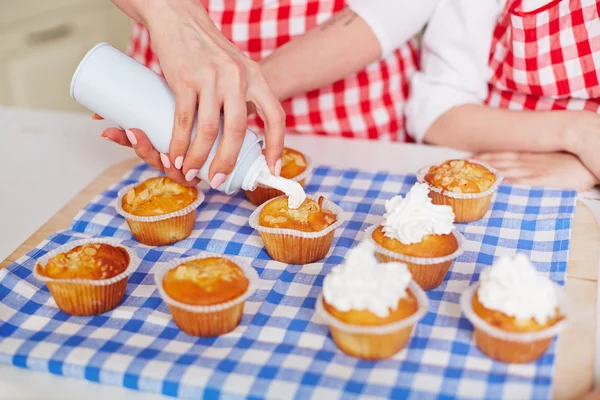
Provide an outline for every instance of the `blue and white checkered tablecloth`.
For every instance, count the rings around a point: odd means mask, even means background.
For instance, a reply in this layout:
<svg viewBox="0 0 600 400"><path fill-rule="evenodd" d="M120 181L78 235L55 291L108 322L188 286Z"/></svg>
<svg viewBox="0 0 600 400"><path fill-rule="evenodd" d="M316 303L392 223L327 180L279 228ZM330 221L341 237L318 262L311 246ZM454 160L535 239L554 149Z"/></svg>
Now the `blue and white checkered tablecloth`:
<svg viewBox="0 0 600 400"><path fill-rule="evenodd" d="M460 313L459 296L497 256L521 251L529 255L539 269L561 284L565 282L571 224L576 198L575 192L502 185L487 219L458 226L468 240L465 253L455 262L446 281L438 289L428 292L431 310L417 326L407 348L388 361L368 362L341 354L313 311L324 277L332 267L342 262L348 249L360 241L367 226L380 220L385 200L399 193L405 194L416 179L412 176L345 170L324 166L315 169L306 192L322 194L341 205L350 221L336 232L333 249L324 261L304 266L288 265L270 260L258 235L246 224L253 207L240 193L232 198L210 190L200 208L192 236L170 247L149 248L133 241L124 219L115 214L114 204L117 192L124 185L156 175L146 166L137 166L122 181L92 201L75 219L70 230L56 233L0 273L0 362L92 381L187 398L350 398L354 397L431 398L550 398L555 351L554 345L536 364L508 365L492 361L477 350L472 339L472 326ZM260 274L259 290L248 300L241 325L232 333L216 338L193 338L181 332L174 324L153 283L152 272L158 263L177 257L193 255L205 250L247 257ZM59 311L44 285L34 280L31 273L36 258L66 242L91 236L111 236L122 238L124 244L133 247L143 261L130 279L123 305L108 313L93 317L72 317Z"/></svg>

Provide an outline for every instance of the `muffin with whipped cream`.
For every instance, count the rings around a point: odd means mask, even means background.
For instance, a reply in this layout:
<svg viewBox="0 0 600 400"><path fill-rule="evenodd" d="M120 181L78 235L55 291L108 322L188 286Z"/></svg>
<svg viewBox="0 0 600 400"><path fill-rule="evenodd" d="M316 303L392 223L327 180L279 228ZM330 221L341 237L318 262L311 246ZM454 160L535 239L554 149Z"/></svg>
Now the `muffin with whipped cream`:
<svg viewBox="0 0 600 400"><path fill-rule="evenodd" d="M431 191L430 195L433 200L434 204L447 205L452 206L457 222L471 222L481 219L488 211L493 195L502 179L502 174L479 162L460 159L453 159L436 166L426 167L418 172L417 177L419 181L430 185Z"/></svg>
<svg viewBox="0 0 600 400"><path fill-rule="evenodd" d="M135 239L139 242L147 245L156 246L168 245L186 238L191 234L195 221L197 207L203 202L204 194L195 187L186 187L163 176L148 179L140 183L127 186L120 191L117 201L117 212L125 218Z"/></svg>
<svg viewBox="0 0 600 400"><path fill-rule="evenodd" d="M406 263L415 281L425 290L436 288L442 283L454 259L461 254L462 236L453 228L454 214L450 206L432 204L427 184L416 183L405 197L396 196L386 202L385 207L384 221L381 225L371 227L367 232L367 238L376 244L376 257L382 262L397 261Z"/></svg>
<svg viewBox="0 0 600 400"><path fill-rule="evenodd" d="M461 299L463 311L474 326L476 343L482 352L499 361L511 363L522 363L534 361L545 352L565 317L561 310L557 286L547 277L538 272L528 258L521 253L513 257L507 256L502 257L492 266L482 272L478 284L468 290Z"/></svg>
<svg viewBox="0 0 600 400"><path fill-rule="evenodd" d="M280 176L284 178L292 180L299 183L304 188L306 177L309 171L309 166L310 162L307 156L297 150L285 147L283 150L283 154L281 160L281 167ZM281 191L261 184L259 184L255 190L244 192L248 200L253 204L258 206L271 199L285 194Z"/></svg>
<svg viewBox="0 0 600 400"><path fill-rule="evenodd" d="M364 359L373 360L391 357L405 347L415 324L427 311L427 296L416 284L412 283L412 276L406 265L399 262L379 263L374 253L374 246L371 242L365 241L349 251L345 263L334 267L324 280L322 295L317 304L317 311L329 325L332 337L337 346L346 354Z"/></svg>
<svg viewBox="0 0 600 400"><path fill-rule="evenodd" d="M335 230L343 223L342 210L337 205L321 196L317 197L306 197L303 202L294 208L289 203L290 199L286 196L281 196L266 202L251 214L249 221L250 226L258 231L268 253L274 260L291 264L305 264L317 261L325 257L330 250Z"/></svg>

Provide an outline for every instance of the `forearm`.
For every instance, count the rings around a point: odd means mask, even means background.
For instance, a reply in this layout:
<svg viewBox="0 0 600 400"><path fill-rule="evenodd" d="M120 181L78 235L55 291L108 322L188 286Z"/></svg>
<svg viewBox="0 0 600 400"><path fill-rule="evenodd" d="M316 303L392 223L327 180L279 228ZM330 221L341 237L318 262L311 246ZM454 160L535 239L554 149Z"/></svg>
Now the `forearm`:
<svg viewBox="0 0 600 400"><path fill-rule="evenodd" d="M279 100L284 100L298 94L323 87L362 69L367 65L380 57L381 49L378 40L366 23L351 10L346 7L323 24L292 40L279 48L261 62L263 72L271 88Z"/></svg>
<svg viewBox="0 0 600 400"><path fill-rule="evenodd" d="M467 104L450 109L436 120L427 131L425 135L425 142L432 144L447 146L474 152L495 151L521 151L538 152L571 151L573 142L572 131L571 127L576 119L581 116L581 112L575 111L520 111L491 108L485 105Z"/></svg>

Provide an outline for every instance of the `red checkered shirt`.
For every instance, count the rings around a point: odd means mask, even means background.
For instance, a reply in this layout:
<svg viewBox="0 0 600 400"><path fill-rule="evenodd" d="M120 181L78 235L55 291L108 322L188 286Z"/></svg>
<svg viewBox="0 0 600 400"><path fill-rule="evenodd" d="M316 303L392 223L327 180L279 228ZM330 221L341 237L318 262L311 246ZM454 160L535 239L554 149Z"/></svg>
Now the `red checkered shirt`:
<svg viewBox="0 0 600 400"><path fill-rule="evenodd" d="M600 113L600 2L592 0L555 0L535 10L526 12L522 11L522 0L508 0L494 33L490 59L491 76L487 103L492 106L511 109L559 110L588 110Z"/></svg>
<svg viewBox="0 0 600 400"><path fill-rule="evenodd" d="M286 126L288 131L297 133L405 141L403 108L409 92L409 81L418 64L417 43L414 39L403 45L383 60L372 63L363 70L331 85L296 96L281 103L287 115ZM344 0L275 0L269 1L245 0L201 0L211 18L224 35L253 60L259 61L280 46L325 21L345 6ZM151 48L149 33L143 25L135 24L130 45L130 53L135 59L158 73L162 73L159 62ZM259 132L263 131L263 122L256 116L249 118L249 128Z"/></svg>

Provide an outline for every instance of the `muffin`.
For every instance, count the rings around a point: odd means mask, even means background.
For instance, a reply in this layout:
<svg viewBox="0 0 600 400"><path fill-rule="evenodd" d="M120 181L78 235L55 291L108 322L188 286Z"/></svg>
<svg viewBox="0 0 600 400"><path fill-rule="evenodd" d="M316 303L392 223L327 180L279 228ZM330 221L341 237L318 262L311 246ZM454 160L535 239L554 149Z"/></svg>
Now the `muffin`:
<svg viewBox="0 0 600 400"><path fill-rule="evenodd" d="M245 301L253 292L253 281L257 276L255 271L250 267L242 267L232 260L221 256L203 255L203 256L174 260L168 268L155 276L156 282L161 296L167 303L175 323L183 331L192 336L212 337L227 333L235 329L239 324L242 318Z"/></svg>
<svg viewBox="0 0 600 400"><path fill-rule="evenodd" d="M111 240L98 239L73 242L51 252L39 260L34 271L34 276L46 284L58 307L66 313L79 316L97 315L113 309L124 299L128 276L133 272L137 263L133 253L124 247Z"/></svg>
<svg viewBox="0 0 600 400"><path fill-rule="evenodd" d="M290 208L288 204L288 196L281 196L266 202L251 214L249 221L250 225L259 232L268 253L274 260L291 264L305 264L317 261L325 257L330 249L335 229L343 223L342 211L338 206L322 197L317 198L309 197L296 209Z"/></svg>
<svg viewBox="0 0 600 400"><path fill-rule="evenodd" d="M135 239L141 243L152 246L159 246L171 244L184 239L190 235L194 226L197 208L202 202L205 196L196 187L189 188L179 184L166 177L155 177L138 184L127 186L120 191L117 201L117 212L125 218Z"/></svg>
<svg viewBox="0 0 600 400"><path fill-rule="evenodd" d="M290 148L284 148L282 159L282 166L280 174L281 177L298 182L303 188L305 184L305 179L309 171L310 160L305 155L298 151ZM258 185L256 189L252 191L245 191L245 194L248 200L253 204L258 206L271 199L285 194L279 190L262 185Z"/></svg>
<svg viewBox="0 0 600 400"><path fill-rule="evenodd" d="M479 284L472 286L461 298L461 306L466 316L474 325L474 335L476 344L483 353L496 360L509 363L526 363L538 359L548 348L553 338L562 327L565 317L560 306L560 298L556 285L548 278L538 272L525 255L518 254L514 257L505 256L501 258L491 267L484 270L481 274Z"/></svg>
<svg viewBox="0 0 600 400"><path fill-rule="evenodd" d="M373 226L367 230L367 239L373 242L376 248L376 256L380 262L396 261L406 263L416 283L424 289L428 290L438 287L443 281L454 259L462 253L462 237L453 227L454 215L451 207L433 204L429 194L428 184L416 183L405 197L397 196L386 202L383 224Z"/></svg>
<svg viewBox="0 0 600 400"><path fill-rule="evenodd" d="M451 206L455 214L456 222L472 222L484 217L488 210L493 196L502 178L500 173L478 162L466 160L449 160L438 166L425 167L417 175L419 182L425 182L430 185L432 199L434 204Z"/></svg>
<svg viewBox="0 0 600 400"><path fill-rule="evenodd" d="M317 310L329 326L333 340L344 353L352 356L369 360L376 360L390 357L399 352L407 344L414 326L427 311L427 297L419 287L411 282L412 277L405 264L395 262L379 263L374 254L374 244L366 241L349 251L344 264L334 267L324 280L322 294L317 303Z"/></svg>

